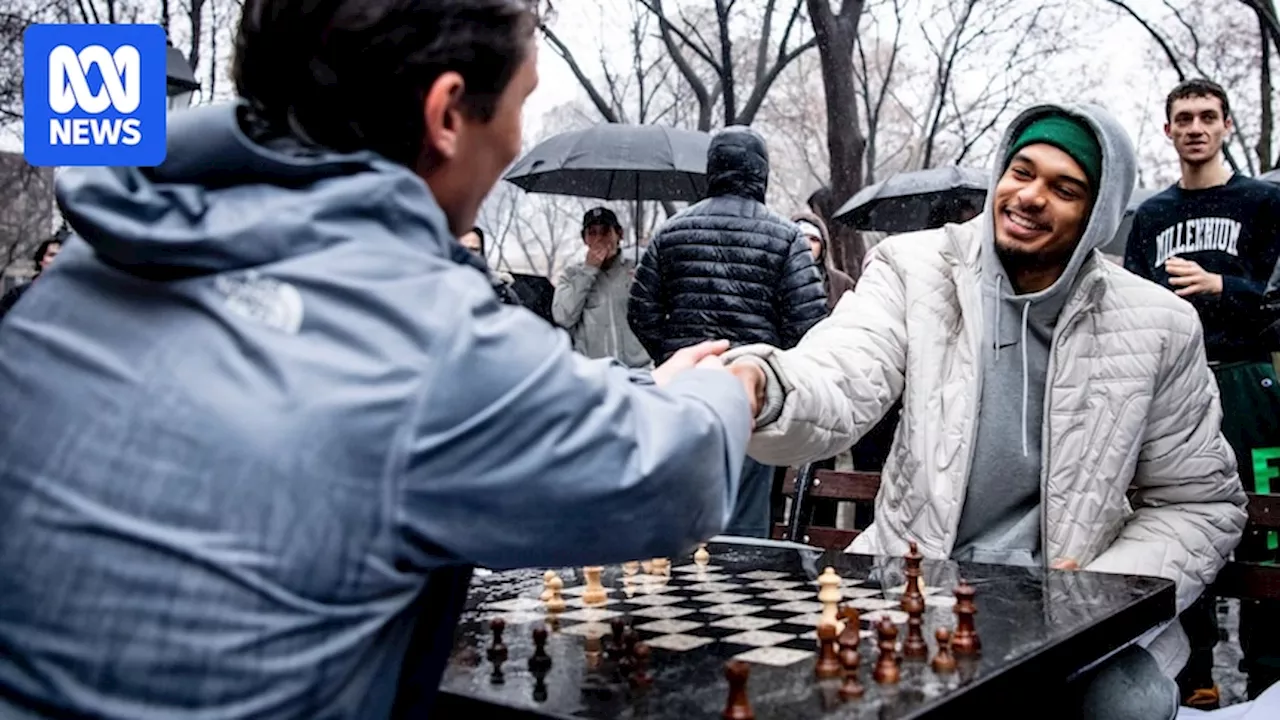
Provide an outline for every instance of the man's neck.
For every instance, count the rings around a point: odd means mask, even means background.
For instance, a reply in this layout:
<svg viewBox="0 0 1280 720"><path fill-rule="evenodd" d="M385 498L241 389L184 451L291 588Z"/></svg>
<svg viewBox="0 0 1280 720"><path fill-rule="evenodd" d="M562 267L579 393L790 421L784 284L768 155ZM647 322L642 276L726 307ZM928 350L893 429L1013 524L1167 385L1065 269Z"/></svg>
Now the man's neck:
<svg viewBox="0 0 1280 720"><path fill-rule="evenodd" d="M1207 162L1199 164L1181 163L1181 178L1179 185L1182 189L1191 190L1200 190L1224 185L1231 179L1233 172L1221 162L1220 157Z"/></svg>
<svg viewBox="0 0 1280 720"><path fill-rule="evenodd" d="M1012 273L1010 279L1016 293L1020 295L1040 292L1052 286L1066 269L1062 267L1040 267L1038 268L1021 268Z"/></svg>

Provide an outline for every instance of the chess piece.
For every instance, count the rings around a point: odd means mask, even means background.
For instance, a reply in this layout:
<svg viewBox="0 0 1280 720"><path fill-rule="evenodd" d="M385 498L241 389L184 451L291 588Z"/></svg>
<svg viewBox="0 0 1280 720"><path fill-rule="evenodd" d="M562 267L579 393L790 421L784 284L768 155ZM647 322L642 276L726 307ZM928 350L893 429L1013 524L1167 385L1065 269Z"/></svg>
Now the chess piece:
<svg viewBox="0 0 1280 720"><path fill-rule="evenodd" d="M860 631L860 619L858 610L850 606L840 607L839 615L845 626L838 638L839 645L843 648L852 648L856 650L860 643L861 638Z"/></svg>
<svg viewBox="0 0 1280 720"><path fill-rule="evenodd" d="M487 653L489 659L493 666L490 678L491 684L504 684L504 676L501 668L508 655L508 650L502 639L502 634L505 627L505 621L501 618L494 618L490 623L490 628L493 634L492 643Z"/></svg>
<svg viewBox="0 0 1280 720"><path fill-rule="evenodd" d="M553 570L548 569L544 573L544 589L541 594L539 599L545 603L551 599L553 595L551 587L551 579L557 577L557 573Z"/></svg>
<svg viewBox="0 0 1280 720"><path fill-rule="evenodd" d="M629 561L622 564L622 566L625 576L634 576L640 571L640 563L637 561Z"/></svg>
<svg viewBox="0 0 1280 720"><path fill-rule="evenodd" d="M837 635L835 625L831 624L820 624L817 629L817 635L822 646L815 667L815 676L820 679L827 679L841 676L842 667L838 656L836 639Z"/></svg>
<svg viewBox="0 0 1280 720"><path fill-rule="evenodd" d="M632 650L633 662L633 670L630 679L631 682L638 687L647 687L651 685L653 681L652 677L648 671L648 665L651 654L651 650L647 644L642 642L637 642Z"/></svg>
<svg viewBox="0 0 1280 720"><path fill-rule="evenodd" d="M535 647L534 652L527 663L530 670L536 672L540 670L545 672L551 665L551 658L547 653L545 647L548 635L546 628L542 626L537 626L532 632L532 636Z"/></svg>
<svg viewBox="0 0 1280 720"><path fill-rule="evenodd" d="M920 584L922 574L921 565L923 558L922 554L918 551L917 543L913 541L909 543L909 552L904 556L905 574L907 579L902 600L902 610L909 613L912 611L908 607L909 599L918 599L923 603L923 593Z"/></svg>
<svg viewBox="0 0 1280 720"><path fill-rule="evenodd" d="M903 607L908 612L907 634L903 644L902 653L904 657L922 659L926 658L928 654L928 648L922 630L925 602L922 595L905 595L903 599Z"/></svg>
<svg viewBox="0 0 1280 720"><path fill-rule="evenodd" d="M648 575L653 573L653 562L650 560L641 561L641 568L644 574Z"/></svg>
<svg viewBox="0 0 1280 720"><path fill-rule="evenodd" d="M750 670L750 666L745 661L737 660L731 660L725 664L725 676L729 684L729 693L725 708L722 714L722 720L754 720L755 717L746 693L746 685Z"/></svg>
<svg viewBox="0 0 1280 720"><path fill-rule="evenodd" d="M563 586L563 579L556 575L546 581L548 584L548 589L551 593L549 599L545 601L545 608L548 612L555 613L561 612L565 610L566 605L561 593Z"/></svg>
<svg viewBox="0 0 1280 720"><path fill-rule="evenodd" d="M879 655L873 673L873 677L878 684L896 684L900 678L900 671L896 656L896 640L898 633L896 626L885 616L877 626Z"/></svg>
<svg viewBox="0 0 1280 720"><path fill-rule="evenodd" d="M667 558L653 558L651 562L651 567L654 574L659 575L668 575L670 572L670 560Z"/></svg>
<svg viewBox="0 0 1280 720"><path fill-rule="evenodd" d="M865 692L865 688L860 682L858 676L858 668L860 664L860 656L855 645L844 645L839 653L840 661L844 671L844 681L839 689L840 698L847 700L862 697Z"/></svg>
<svg viewBox="0 0 1280 720"><path fill-rule="evenodd" d="M630 627L624 628L622 644L618 652L618 669L624 675L629 674L635 669L636 665L635 649L640 640L637 631Z"/></svg>
<svg viewBox="0 0 1280 720"><path fill-rule="evenodd" d="M531 672L534 678L535 682L532 692L532 696L535 702L541 703L546 701L548 696L548 691L545 680L550 667L548 662L547 666L540 666L537 668L531 668Z"/></svg>
<svg viewBox="0 0 1280 720"><path fill-rule="evenodd" d="M590 670L594 670L600 667L602 659L602 642L600 637L595 635L587 635L585 638L584 651L586 667Z"/></svg>
<svg viewBox="0 0 1280 720"><path fill-rule="evenodd" d="M710 561L710 556L705 543L699 545L693 556L694 563L700 567L704 567L708 565Z"/></svg>
<svg viewBox="0 0 1280 720"><path fill-rule="evenodd" d="M932 661L931 666L935 673L942 674L953 672L956 668L956 660L951 651L951 633L945 628L938 628L935 634L938 650Z"/></svg>
<svg viewBox="0 0 1280 720"><path fill-rule="evenodd" d="M977 591L962 578L953 591L957 601L953 611L957 617L957 625L951 641L951 648L955 655L975 655L980 653L981 643L975 628L974 619L976 608L974 600Z"/></svg>
<svg viewBox="0 0 1280 720"><path fill-rule="evenodd" d="M835 627L837 635L844 630L844 623L837 617L838 604L842 597L840 588L842 581L833 568L829 566L821 573L817 581L820 588L818 595L818 599L823 605L819 626L829 624Z"/></svg>
<svg viewBox="0 0 1280 720"><path fill-rule="evenodd" d="M623 618L617 617L610 621L612 636L606 644L606 652L611 659L619 659L622 655L624 651L624 632L627 630L626 623Z"/></svg>
<svg viewBox="0 0 1280 720"><path fill-rule="evenodd" d="M600 606L606 604L607 600L607 593L601 582L601 576L603 568L599 566L591 566L582 568L587 581L587 584L582 597L584 606Z"/></svg>

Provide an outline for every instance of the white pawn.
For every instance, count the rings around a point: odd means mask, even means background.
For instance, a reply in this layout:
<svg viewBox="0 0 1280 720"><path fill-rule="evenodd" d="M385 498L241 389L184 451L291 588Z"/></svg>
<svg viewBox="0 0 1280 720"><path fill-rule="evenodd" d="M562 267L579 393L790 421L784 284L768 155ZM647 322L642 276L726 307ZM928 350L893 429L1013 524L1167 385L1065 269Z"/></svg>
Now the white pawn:
<svg viewBox="0 0 1280 720"><path fill-rule="evenodd" d="M710 555L706 548L706 544L700 544L693 556L694 563L703 567L709 564L710 559Z"/></svg>
<svg viewBox="0 0 1280 720"><path fill-rule="evenodd" d="M817 581L820 588L818 595L818 599L823 605L822 613L818 625L831 625L835 627L838 634L844 632L844 623L838 618L838 605L842 597L841 589L842 580L836 573L833 567L828 566L819 577Z"/></svg>
<svg viewBox="0 0 1280 720"><path fill-rule="evenodd" d="M587 581L587 585L582 597L584 605L591 606L605 605L607 601L607 592L601 582L601 576L603 568L599 566L590 566L582 568Z"/></svg>
<svg viewBox="0 0 1280 720"><path fill-rule="evenodd" d="M551 582L552 578L557 577L557 573L553 570L546 570L544 573L544 589L540 596L540 600L545 603L552 597Z"/></svg>
<svg viewBox="0 0 1280 720"><path fill-rule="evenodd" d="M545 604L547 612L558 613L565 610L566 604L561 594L563 586L563 581L557 574L548 581L548 589L550 596Z"/></svg>

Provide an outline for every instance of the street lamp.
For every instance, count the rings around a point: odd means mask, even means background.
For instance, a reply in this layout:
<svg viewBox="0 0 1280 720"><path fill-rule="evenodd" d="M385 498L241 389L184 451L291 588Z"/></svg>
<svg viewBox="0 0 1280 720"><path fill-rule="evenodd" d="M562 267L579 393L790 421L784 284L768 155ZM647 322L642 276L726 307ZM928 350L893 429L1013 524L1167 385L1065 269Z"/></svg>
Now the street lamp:
<svg viewBox="0 0 1280 720"><path fill-rule="evenodd" d="M200 88L192 70L181 51L169 44L167 48L166 63L168 110L173 111L189 107L195 91Z"/></svg>

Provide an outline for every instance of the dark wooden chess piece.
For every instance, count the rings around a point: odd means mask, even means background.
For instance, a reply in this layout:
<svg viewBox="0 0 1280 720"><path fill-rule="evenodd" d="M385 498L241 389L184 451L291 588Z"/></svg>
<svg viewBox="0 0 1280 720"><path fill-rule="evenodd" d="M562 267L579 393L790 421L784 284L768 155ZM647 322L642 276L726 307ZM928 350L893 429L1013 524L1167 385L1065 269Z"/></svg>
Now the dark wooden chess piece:
<svg viewBox="0 0 1280 720"><path fill-rule="evenodd" d="M838 655L836 638L837 634L836 627L830 624L821 624L816 631L821 644L820 654L815 666L815 676L820 679L839 677L842 669Z"/></svg>
<svg viewBox="0 0 1280 720"><path fill-rule="evenodd" d="M855 645L844 645L840 652L840 661L844 671L844 680L839 690L839 694L842 699L848 700L862 697L865 692L865 688L860 682L858 676L858 670L860 663L860 656Z"/></svg>
<svg viewBox="0 0 1280 720"><path fill-rule="evenodd" d="M505 627L505 621L501 618L494 618L490 623L490 628L493 634L492 643L487 652L487 656L493 667L490 678L491 684L504 684L504 677L501 666L508 656L508 650L502 639L502 634Z"/></svg>
<svg viewBox="0 0 1280 720"><path fill-rule="evenodd" d="M611 620L610 624L612 632L612 637L605 642L605 648L607 656L612 659L619 659L622 653L624 646L624 633L627 628L625 620L621 616Z"/></svg>
<svg viewBox="0 0 1280 720"><path fill-rule="evenodd" d="M729 684L729 693L725 708L722 714L722 720L755 720L754 713L750 705L746 691L746 685L750 670L750 666L745 661L737 660L732 660L726 663L724 672Z"/></svg>
<svg viewBox="0 0 1280 720"><path fill-rule="evenodd" d="M907 612L911 612L908 608L908 599L912 598L919 599L923 604L923 593L920 584L922 575L921 564L924 556L919 552L916 542L912 541L909 545L909 551L904 557L906 583L902 600L902 609Z"/></svg>
<svg viewBox="0 0 1280 720"><path fill-rule="evenodd" d="M900 678L900 669L897 662L896 651L896 640L898 633L897 627L885 616L876 627L878 638L877 642L879 653L873 673L873 677L878 684L896 684Z"/></svg>
<svg viewBox="0 0 1280 720"><path fill-rule="evenodd" d="M954 635L951 640L951 648L955 655L975 655L980 653L981 643L975 628L974 619L976 608L974 600L977 591L962 578L953 591L957 601L954 610L957 617L957 625Z"/></svg>
<svg viewBox="0 0 1280 720"><path fill-rule="evenodd" d="M951 633L945 628L938 628L935 634L937 642L937 652L931 663L934 673L945 674L955 671L957 663L955 658L951 651Z"/></svg>
<svg viewBox="0 0 1280 720"><path fill-rule="evenodd" d="M925 602L922 595L918 596L904 596L903 606L908 614L907 629L907 634L903 644L902 654L905 658L922 659L926 658L928 654L928 647L923 635L923 614L925 607Z"/></svg>
<svg viewBox="0 0 1280 720"><path fill-rule="evenodd" d="M840 609L840 619L845 623L844 629L840 634L838 638L838 642L841 648L850 647L856 649L860 643L861 638L860 631L860 617L857 609L849 606L845 606Z"/></svg>
<svg viewBox="0 0 1280 720"><path fill-rule="evenodd" d="M626 627L623 632L622 641L617 651L616 660L619 673L624 676L630 674L635 668L635 648L639 640L637 631L630 627Z"/></svg>
<svg viewBox="0 0 1280 720"><path fill-rule="evenodd" d="M534 687L532 691L532 696L535 702L541 703L546 701L548 696L548 691L545 680L550 666L549 661L546 667L540 666L536 669L530 668L535 681Z"/></svg>
<svg viewBox="0 0 1280 720"><path fill-rule="evenodd" d="M651 655L651 651L648 645L643 642L637 642L632 651L634 668L630 678L631 683L638 687L647 687L652 685L653 681L652 677L648 671L648 666Z"/></svg>
<svg viewBox="0 0 1280 720"><path fill-rule="evenodd" d="M551 658L547 653L545 647L548 635L547 629L543 626L537 626L532 632L532 636L535 646L534 653L530 658L528 662L529 669L534 672L545 671L551 667Z"/></svg>

